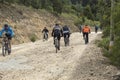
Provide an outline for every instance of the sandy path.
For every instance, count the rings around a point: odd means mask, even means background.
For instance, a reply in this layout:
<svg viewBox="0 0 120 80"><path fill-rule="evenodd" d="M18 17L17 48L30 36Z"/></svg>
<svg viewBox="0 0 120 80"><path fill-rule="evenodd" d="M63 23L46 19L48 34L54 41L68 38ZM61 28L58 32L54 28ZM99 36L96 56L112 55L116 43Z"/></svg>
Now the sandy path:
<svg viewBox="0 0 120 80"><path fill-rule="evenodd" d="M66 47L64 45L63 40L62 38L61 45L61 50L57 53L55 53L55 49L53 44L53 40L51 37L48 41L44 42L41 40L34 43L27 43L18 45L14 45L13 47L13 51L12 55L4 57L1 54L0 57L0 80L70 80L71 76L72 76L74 71L75 71L77 66L78 66L78 61L82 61L82 60L81 56L85 54L84 53L89 44L87 45L84 44L84 41L82 37L82 34L78 33L74 33L71 35L70 42L70 46ZM97 34L93 32L93 33L90 34L90 42L96 39L96 37L102 32L97 33ZM81 79L74 79L77 80L83 80ZM72 80L74 80L73 78Z"/></svg>

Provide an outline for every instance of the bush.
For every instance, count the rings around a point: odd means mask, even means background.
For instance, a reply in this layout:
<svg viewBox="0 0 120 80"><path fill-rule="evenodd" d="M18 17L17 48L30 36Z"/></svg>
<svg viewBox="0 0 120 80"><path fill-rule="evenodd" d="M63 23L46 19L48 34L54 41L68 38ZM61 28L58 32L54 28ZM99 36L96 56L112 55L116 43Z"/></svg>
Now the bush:
<svg viewBox="0 0 120 80"><path fill-rule="evenodd" d="M103 33L104 34L103 37L108 37L110 34L110 27L105 27Z"/></svg>
<svg viewBox="0 0 120 80"><path fill-rule="evenodd" d="M32 42L35 42L37 38L35 34L31 34L30 39Z"/></svg>
<svg viewBox="0 0 120 80"><path fill-rule="evenodd" d="M62 11L64 13L71 13L73 14L78 13L73 9L72 9L70 5L64 5Z"/></svg>
<svg viewBox="0 0 120 80"><path fill-rule="evenodd" d="M53 8L50 6L46 7L46 10L50 11L48 12L53 12Z"/></svg>
<svg viewBox="0 0 120 80"><path fill-rule="evenodd" d="M109 48L109 37L107 38L103 38L103 40L101 40L98 44L98 46L103 48L104 49L108 50Z"/></svg>
<svg viewBox="0 0 120 80"><path fill-rule="evenodd" d="M35 43L36 39L35 37L31 37L30 39L33 43L34 41Z"/></svg>
<svg viewBox="0 0 120 80"><path fill-rule="evenodd" d="M116 38L118 39L115 39L113 49L112 47L112 51L110 55L112 55L108 58L110 58L112 64L117 65L115 66L120 66L120 45L119 47L120 42L120 38Z"/></svg>
<svg viewBox="0 0 120 80"><path fill-rule="evenodd" d="M66 13L62 13L61 16L66 19L75 21L75 20L79 19L78 18L75 14L69 13L70 14Z"/></svg>
<svg viewBox="0 0 120 80"><path fill-rule="evenodd" d="M76 19L74 22L75 25L78 26L82 24L82 22L83 24L82 19Z"/></svg>
<svg viewBox="0 0 120 80"><path fill-rule="evenodd" d="M119 47L120 42L120 38L116 38L114 42L114 45L111 50L111 53L109 53L109 38L103 38L103 40L99 42L98 46L101 47L102 47L102 49L104 53L103 55L106 57L108 57L110 59L111 63L112 64L116 66L120 67L120 45Z"/></svg>

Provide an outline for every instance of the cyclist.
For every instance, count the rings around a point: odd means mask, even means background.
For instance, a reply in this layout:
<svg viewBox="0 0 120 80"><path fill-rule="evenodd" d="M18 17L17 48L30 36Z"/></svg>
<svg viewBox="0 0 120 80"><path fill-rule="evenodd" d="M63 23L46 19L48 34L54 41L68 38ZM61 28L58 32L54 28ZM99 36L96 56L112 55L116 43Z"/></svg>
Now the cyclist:
<svg viewBox="0 0 120 80"><path fill-rule="evenodd" d="M79 26L80 34L82 31L82 25Z"/></svg>
<svg viewBox="0 0 120 80"><path fill-rule="evenodd" d="M10 54L11 52L11 42L12 38L14 35L13 29L7 24L4 24L4 26L2 30L0 32L0 37L2 37L2 35L5 31L5 36L8 38L9 42L9 50L8 50Z"/></svg>
<svg viewBox="0 0 120 80"><path fill-rule="evenodd" d="M70 32L70 31L69 27L66 25L65 25L62 30L63 30L64 42L67 35L68 37L68 41L71 33Z"/></svg>
<svg viewBox="0 0 120 80"><path fill-rule="evenodd" d="M52 31L52 35L54 38L54 45L55 43L55 37L57 37L59 45L58 50L60 50L60 41L62 34L63 36L62 30L59 24L55 24L55 26L54 26Z"/></svg>
<svg viewBox="0 0 120 80"><path fill-rule="evenodd" d="M47 28L45 26L44 29L43 28L42 33L44 33L44 34L43 38L45 39L45 33L47 36L48 39L48 34L49 32Z"/></svg>
<svg viewBox="0 0 120 80"><path fill-rule="evenodd" d="M95 25L95 31L97 34L98 30L98 26Z"/></svg>
<svg viewBox="0 0 120 80"><path fill-rule="evenodd" d="M90 32L90 27L87 25L85 25L82 30L83 34L83 38L85 39L86 37L86 45L89 41L89 34L91 31Z"/></svg>

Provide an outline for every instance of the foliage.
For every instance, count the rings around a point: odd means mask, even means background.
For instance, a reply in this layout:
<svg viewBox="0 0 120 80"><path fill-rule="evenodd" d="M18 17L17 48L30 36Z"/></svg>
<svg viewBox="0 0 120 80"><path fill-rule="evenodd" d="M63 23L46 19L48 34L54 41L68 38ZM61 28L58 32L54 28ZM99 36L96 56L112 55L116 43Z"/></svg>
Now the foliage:
<svg viewBox="0 0 120 80"><path fill-rule="evenodd" d="M75 21L75 20L79 18L74 14L68 13L70 14L66 13L62 13L61 15L63 18L67 18L66 19Z"/></svg>
<svg viewBox="0 0 120 80"><path fill-rule="evenodd" d="M35 42L37 38L35 34L31 34L30 39L32 42Z"/></svg>
<svg viewBox="0 0 120 80"><path fill-rule="evenodd" d="M119 37L120 33L120 26L119 28L120 24L120 17L119 19L120 15L120 7L119 9L120 5L120 1L118 1L115 6L114 9L115 7L114 11L115 9L114 16L114 35L115 37L114 42L114 46L113 46L111 54L110 55L112 56L109 57L111 61L111 63L115 65L120 67L120 35Z"/></svg>
<svg viewBox="0 0 120 80"><path fill-rule="evenodd" d="M98 46L103 48L104 49L108 50L109 42L109 37L105 38L102 38L104 39L100 41L98 45Z"/></svg>
<svg viewBox="0 0 120 80"><path fill-rule="evenodd" d="M120 43L120 35L119 37L120 33L120 26L119 28L120 24L120 17L119 19L120 15L120 7L119 9L120 5L120 1L116 0L114 0L114 13L113 11L114 16L113 14L114 26L113 25L114 29L113 27L114 35L114 45L111 49L111 53L108 53L108 46L110 45L104 43L109 43L110 31L110 14L111 16L110 12L111 14L110 10L111 6L110 7L110 2L108 1L105 5L104 2L100 1L99 4L99 6L104 7L102 11L102 7L99 11L100 14L101 13L100 15L99 13L99 16L100 17L102 13L103 16L102 15L101 19L99 17L102 27L103 26L104 26L103 37L104 37L103 40L100 45L102 47L104 47L105 54L104 55L110 59L112 64L113 64L120 67L120 45L119 47ZM104 38L108 38L108 41L104 40ZM106 6L108 7L105 7Z"/></svg>
<svg viewBox="0 0 120 80"><path fill-rule="evenodd" d="M113 47L110 58L111 62L115 65L120 66L120 49L119 51L120 47L119 45L120 43L120 37L119 37L115 39L114 47Z"/></svg>
<svg viewBox="0 0 120 80"><path fill-rule="evenodd" d="M108 26L106 27L104 27L103 34L103 38L110 36L110 27Z"/></svg>
<svg viewBox="0 0 120 80"><path fill-rule="evenodd" d="M94 20L93 17L93 15L91 9L89 5L87 5L84 9L84 15L87 16L88 19Z"/></svg>
<svg viewBox="0 0 120 80"><path fill-rule="evenodd" d="M54 11L61 14L62 12L62 10L63 6L62 8L63 5L61 1L59 0L49 0L52 2L52 6Z"/></svg>
<svg viewBox="0 0 120 80"><path fill-rule="evenodd" d="M74 23L77 27L78 26L82 24L83 23L81 18L77 19L74 21Z"/></svg>
<svg viewBox="0 0 120 80"><path fill-rule="evenodd" d="M72 9L70 5L64 5L62 11L62 12L67 13L75 13L77 12L73 9Z"/></svg>
<svg viewBox="0 0 120 80"><path fill-rule="evenodd" d="M71 13L77 15L78 17L83 16L85 16L90 19L95 20L96 20L97 17L96 17L98 6L98 4L97 6L99 0L89 0L91 1L87 0L0 0L0 3L6 3L6 2L10 4L15 3L21 4L23 5L32 7L38 9L45 9L56 14L60 14L64 12L65 13Z"/></svg>

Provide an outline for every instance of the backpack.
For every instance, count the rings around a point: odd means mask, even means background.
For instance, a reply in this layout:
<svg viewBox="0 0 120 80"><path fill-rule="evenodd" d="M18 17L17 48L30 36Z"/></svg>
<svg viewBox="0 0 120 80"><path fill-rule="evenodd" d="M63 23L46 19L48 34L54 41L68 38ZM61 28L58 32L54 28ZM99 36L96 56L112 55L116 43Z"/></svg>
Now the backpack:
<svg viewBox="0 0 120 80"><path fill-rule="evenodd" d="M63 26L63 31L69 31L69 28L65 26L64 28Z"/></svg>
<svg viewBox="0 0 120 80"><path fill-rule="evenodd" d="M60 35L61 31L60 27L59 26L55 26L54 29L54 35Z"/></svg>

